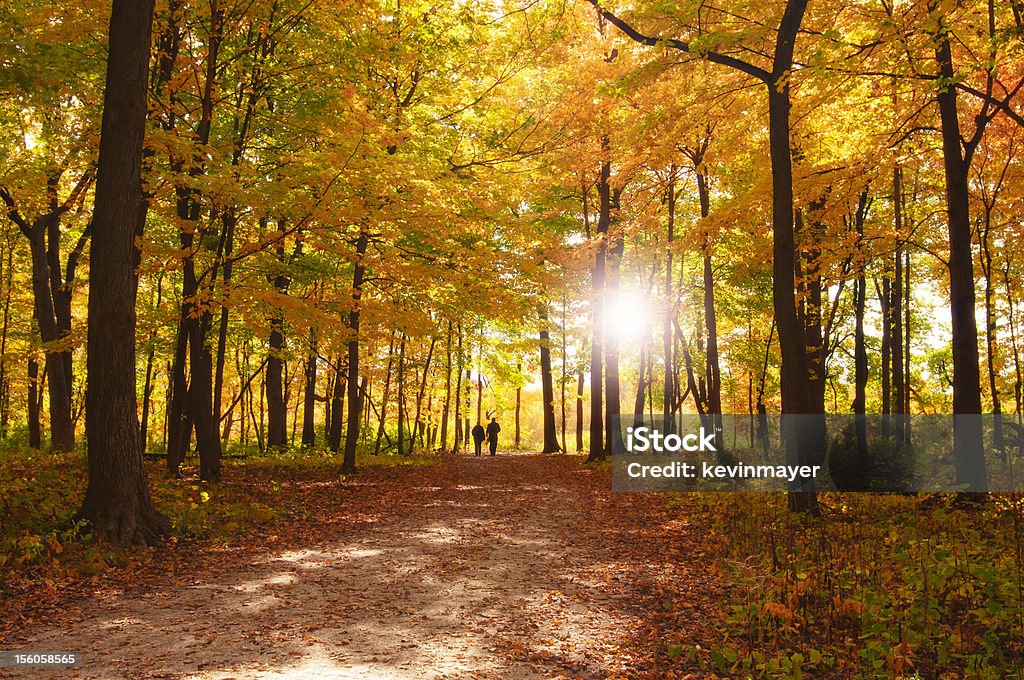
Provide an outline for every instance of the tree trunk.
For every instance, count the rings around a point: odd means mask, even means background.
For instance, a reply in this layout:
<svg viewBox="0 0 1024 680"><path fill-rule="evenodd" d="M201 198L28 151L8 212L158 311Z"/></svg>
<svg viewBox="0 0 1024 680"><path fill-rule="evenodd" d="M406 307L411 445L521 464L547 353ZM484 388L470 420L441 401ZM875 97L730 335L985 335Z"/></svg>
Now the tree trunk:
<svg viewBox="0 0 1024 680"><path fill-rule="evenodd" d="M663 414L668 417L674 413L677 381L674 350L675 346L674 327L673 253L672 246L674 239L674 223L676 199L676 168L672 165L666 192L667 216L667 239L664 299L665 297L663 344L664 366L665 370L664 379Z"/></svg>
<svg viewBox="0 0 1024 680"><path fill-rule="evenodd" d="M614 425L615 417L621 413L621 392L619 368L619 340L617 334L605 332L605 353L605 457L612 455L615 434ZM621 189L617 188L611 191L605 238L610 241L607 260L605 300L617 300L619 291L619 269L624 250L624 240L620 232L612 227L617 218ZM605 330L609 329L609 323L619 323L614 319L607 319L607 307L605 313Z"/></svg>
<svg viewBox="0 0 1024 680"><path fill-rule="evenodd" d="M457 454L463 441L468 440L469 432L463 432L462 415L462 400L461 395L464 364L463 343L463 335L461 321L457 325L457 379L454 397L455 397L455 438L452 453Z"/></svg>
<svg viewBox="0 0 1024 680"><path fill-rule="evenodd" d="M303 404L303 423L301 440L303 448L310 448L315 447L316 441L315 416L317 369L318 350L316 329L311 328L309 332L309 347L305 366Z"/></svg>
<svg viewBox="0 0 1024 680"><path fill-rule="evenodd" d="M281 331L283 319L277 317L271 320L271 329L269 339L269 348L266 372L267 406L267 446L269 450L281 451L286 448L286 421L287 415L283 392L282 372L283 368L283 354L284 337Z"/></svg>
<svg viewBox="0 0 1024 680"><path fill-rule="evenodd" d="M793 180L790 131L790 88L788 80L792 69L795 42L808 0L788 0L778 31L772 74L768 83L769 147L772 168L773 278L773 303L782 358L780 377L783 414L822 414L821 419L807 418L807 427L800 427L786 439L788 457L792 464L812 464L823 456L825 446L824 403L812 403L807 359L802 327L797 316L794 281L796 269L795 254ZM805 484L800 488L790 487L789 506L791 510L818 513L817 499L813 484Z"/></svg>
<svg viewBox="0 0 1024 680"><path fill-rule="evenodd" d="M647 359L648 351L645 343L640 349L639 366L637 373L637 383L633 409L633 424L634 428L642 426L644 406L646 398L646 386Z"/></svg>
<svg viewBox="0 0 1024 680"><path fill-rule="evenodd" d="M869 464L867 440L866 415L866 389L869 378L869 372L864 323L866 300L866 278L864 269L866 265L866 256L863 249L864 223L867 210L867 190L861 193L854 218L857 235L856 251L858 259L856 265L857 273L853 289L855 321L854 353L855 365L855 396L852 408L855 415L855 431L858 462L865 473Z"/></svg>
<svg viewBox="0 0 1024 680"><path fill-rule="evenodd" d="M945 16L939 16L939 28L935 36L935 55L940 78L943 83L936 96L940 114L948 220L950 293L952 322L953 410L955 415L981 414L980 374L975 311L975 297L969 208L968 166L962 153L956 90L949 35L945 27ZM957 419L954 432L954 455L957 484L964 486L967 492L983 491L988 484L980 417ZM938 12L936 0L929 2L931 12Z"/></svg>
<svg viewBox="0 0 1024 680"><path fill-rule="evenodd" d="M542 382L543 436L543 448L542 453L556 453L561 450L557 438L554 405L554 396L550 344L550 335L547 327L548 317L546 306L542 305L539 312L541 327L539 335L541 376Z"/></svg>
<svg viewBox="0 0 1024 680"><path fill-rule="evenodd" d="M708 409L715 435L715 442L718 458L722 461L725 449L723 435L720 367L712 259L711 255L710 240L705 232L702 243L703 267L703 305L707 335L706 357L707 401ZM703 166L703 149L694 161L701 214L702 219L706 220L710 214L710 196L706 171Z"/></svg>
<svg viewBox="0 0 1024 680"><path fill-rule="evenodd" d="M997 327L995 315L994 296L995 286L990 236L992 223L991 204L985 204L983 225L979 232L981 264L985 280L984 296L986 333L987 374L992 403L993 423L993 447L1005 457L1005 440L1003 431L1002 408L997 381L998 371L998 356L996 350L997 339L996 335Z"/></svg>
<svg viewBox="0 0 1024 680"><path fill-rule="evenodd" d="M483 382L483 340L481 335L478 341L478 353L477 398L477 422L482 424L483 420L482 402Z"/></svg>
<svg viewBox="0 0 1024 680"><path fill-rule="evenodd" d="M222 304L219 317L217 350L215 365L213 411L215 420L219 421L221 417L224 377L229 315L229 309L227 304ZM224 231L223 236L224 242L222 252L224 259L222 267L222 280L225 291L229 289L233 268L232 258L234 234L237 218L233 209L229 208L223 212L222 221Z"/></svg>
<svg viewBox="0 0 1024 680"><path fill-rule="evenodd" d="M10 381L7 374L7 345L10 323L10 308L13 285L13 249L12 244L8 238L5 244L5 264L3 280L4 290L4 300L2 330L0 334L0 438L7 438L10 414Z"/></svg>
<svg viewBox="0 0 1024 680"><path fill-rule="evenodd" d="M74 449L74 431L72 421L70 387L66 370L64 354L44 345L60 341L62 335L57 322L55 306L51 290L51 270L47 260L46 237L46 227L52 220L37 220L28 233L32 264L32 286L34 302L34 315L44 347L48 384L50 419L50 450L56 452L65 452Z"/></svg>
<svg viewBox="0 0 1024 680"><path fill-rule="evenodd" d="M356 246L356 254L353 271L352 296L352 308L349 314L348 367L347 375L348 419L342 468L342 474L350 474L356 471L355 457L360 430L362 399L359 388L359 354L360 308L365 269L363 260L368 246L369 236L368 229L364 225L360 230Z"/></svg>
<svg viewBox="0 0 1024 680"><path fill-rule="evenodd" d="M576 407L576 452L580 454L583 450L584 414L584 369L581 367L578 372Z"/></svg>
<svg viewBox="0 0 1024 680"><path fill-rule="evenodd" d="M196 445L200 461L200 479L204 481L219 481L221 472L221 446L219 434L219 423L213 419L213 364L211 351L206 339L210 327L211 317L209 313L203 313L189 325L189 350L191 383L188 390L189 412L196 434Z"/></svg>
<svg viewBox="0 0 1024 680"><path fill-rule="evenodd" d="M345 398L343 357L339 354L336 360L330 404L330 427L327 438L330 451L338 452L342 451L342 434L344 399Z"/></svg>
<svg viewBox="0 0 1024 680"><path fill-rule="evenodd" d="M567 295L563 294L562 306L561 331L561 377L560 381L561 439L563 446L567 448L566 429L566 421L567 417L566 410L567 366L567 339L566 337Z"/></svg>
<svg viewBox="0 0 1024 680"><path fill-rule="evenodd" d="M590 435L588 463L604 458L606 454L604 443L605 428L604 417L604 351L606 291L606 263L608 246L605 236L608 230L611 210L610 169L610 162L602 161L599 180L597 186L599 196L598 243L592 275L592 317Z"/></svg>
<svg viewBox="0 0 1024 680"><path fill-rule="evenodd" d="M891 395L892 395L892 311L891 305L892 295L892 282L887 272L883 277L878 297L882 315L881 367L882 435L886 439L890 434L890 417L892 413Z"/></svg>
<svg viewBox="0 0 1024 680"><path fill-rule="evenodd" d="M267 394L267 449L281 451L287 447L287 404L282 376L284 369L284 339L283 330L284 320L280 309L276 307L270 321L269 350L265 377ZM268 282L272 283L279 296L287 295L290 279L283 270L286 260L284 242L286 225L283 219L278 221L276 255L278 265L281 269L273 276L267 275Z"/></svg>
<svg viewBox="0 0 1024 680"><path fill-rule="evenodd" d="M27 422L29 437L29 446L34 449L39 449L41 445L41 434L39 388L39 363L31 357L28 361L28 377Z"/></svg>
<svg viewBox="0 0 1024 680"><path fill-rule="evenodd" d="M404 407L405 395L405 361L406 335L403 329L401 336L398 362L397 377L397 437L398 455L405 455L405 440L404 436L405 422L405 411Z"/></svg>
<svg viewBox="0 0 1024 680"><path fill-rule="evenodd" d="M440 448L443 454L448 452L447 444L448 440L448 426L450 414L450 410L452 381L452 367L451 363L452 355L452 324L450 319L447 324L445 371L445 389L440 428Z"/></svg>
<svg viewBox="0 0 1024 680"><path fill-rule="evenodd" d="M515 427L514 446L518 449L521 444L521 398L522 386L518 384L516 388L515 411ZM517 372L521 377L522 363L517 363Z"/></svg>
<svg viewBox="0 0 1024 680"><path fill-rule="evenodd" d="M154 0L113 0L93 224L93 243L90 278L86 407L89 481L80 516L89 522L93 536L120 544L154 544L170 525L151 503L143 461L136 401L134 252L139 216L144 216L141 174L141 161L147 109L146 94Z"/></svg>
<svg viewBox="0 0 1024 680"><path fill-rule="evenodd" d="M176 335L175 352L169 375L169 395L167 407L168 432L167 441L167 456L166 461L168 474L173 477L180 477L180 467L184 460L191 437L191 420L187 417L186 406L187 386L185 372L185 362L187 358L187 331L184 323L185 311L183 308Z"/></svg>
<svg viewBox="0 0 1024 680"><path fill-rule="evenodd" d="M423 443L423 431L424 423L421 422L423 399L425 395L432 358L436 343L436 338L432 337L425 362L420 386L417 396L416 401L414 425L411 439L410 452L415 448L416 437L420 438L421 446Z"/></svg>
<svg viewBox="0 0 1024 680"><path fill-rule="evenodd" d="M379 422L375 442L373 455L379 455L380 451L381 442L386 433L386 413L387 407L390 397L391 377L394 355L395 331L392 330L389 343L388 360L385 375L385 381L380 405Z"/></svg>

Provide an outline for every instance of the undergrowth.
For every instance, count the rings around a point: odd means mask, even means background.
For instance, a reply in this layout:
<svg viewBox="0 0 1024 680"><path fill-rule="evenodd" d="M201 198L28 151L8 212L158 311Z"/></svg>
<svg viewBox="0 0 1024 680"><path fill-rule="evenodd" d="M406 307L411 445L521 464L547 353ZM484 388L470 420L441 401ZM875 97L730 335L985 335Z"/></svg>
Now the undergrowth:
<svg viewBox="0 0 1024 680"><path fill-rule="evenodd" d="M75 518L86 488L86 456L81 450L61 455L19 448L0 450L0 595L9 590L14 581L52 583L96 576L110 567L125 565L142 559L140 550L119 548L93 541L85 524ZM170 519L172 530L168 542L199 540L224 543L244 535L249 529L285 518L302 516L309 512L301 485L340 482L341 457L333 452L300 450L225 459L223 482L212 485L198 480L195 460L186 460L183 479L169 479L161 461L147 460L149 483L155 506ZM363 455L357 455L357 468L426 465L438 459L430 456Z"/></svg>
<svg viewBox="0 0 1024 680"><path fill-rule="evenodd" d="M714 570L730 585L731 601L723 604L725 617L717 646L708 650L679 639L669 650L708 670L740 677L874 677L985 678L1024 677L1024 586L1022 556L1024 500L1019 496L995 496L973 508L958 508L952 496L913 496L840 493L820 495L824 514L816 518L789 513L784 494L690 494L673 498L682 513L700 516L709 529L707 540Z"/></svg>

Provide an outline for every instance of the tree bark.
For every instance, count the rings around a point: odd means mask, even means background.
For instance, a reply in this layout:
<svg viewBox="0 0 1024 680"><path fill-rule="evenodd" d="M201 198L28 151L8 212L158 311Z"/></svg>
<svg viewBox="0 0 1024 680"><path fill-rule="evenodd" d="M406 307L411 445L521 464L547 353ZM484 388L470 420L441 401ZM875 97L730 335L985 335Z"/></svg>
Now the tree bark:
<svg viewBox="0 0 1024 680"><path fill-rule="evenodd" d="M962 152L957 100L949 34L944 16L940 14L935 39L935 56L939 77L943 83L935 97L940 113L950 252L949 266L952 327L953 389L953 411L955 415L981 414L980 372L975 311L975 297L969 208L968 165ZM983 491L988 483L980 417L957 419L954 431L954 455L957 484L964 486L967 492ZM930 11L939 12L938 3L934 0L928 3Z"/></svg>
<svg viewBox="0 0 1024 680"><path fill-rule="evenodd" d="M341 474L353 474L356 470L356 463L355 459L360 430L362 402L362 396L359 389L359 365L360 309L365 270L364 258L369 242L369 233L364 224L360 230L357 240L353 272L352 295L352 308L349 314L349 325L347 387L348 407L346 436Z"/></svg>
<svg viewBox="0 0 1024 680"><path fill-rule="evenodd" d="M405 423L405 411L404 407L405 395L405 363L406 335L404 329L401 333L397 373L397 450L399 455L405 455L405 439L404 435Z"/></svg>
<svg viewBox="0 0 1024 680"><path fill-rule="evenodd" d="M301 440L303 448L310 448L315 447L316 443L315 412L318 350L316 329L311 328L309 332L309 345L304 374L303 413L303 423Z"/></svg>
<svg viewBox="0 0 1024 680"><path fill-rule="evenodd" d="M389 342L388 359L385 374L385 379L382 398L381 397L378 428L376 436L373 455L379 455L382 440L386 434L386 418L387 406L390 398L391 378L393 363L394 359L395 331L392 330Z"/></svg>
<svg viewBox="0 0 1024 680"><path fill-rule="evenodd" d="M345 391L344 387L345 383L344 378L345 373L343 365L343 357L339 354L336 359L332 391L330 402L330 426L327 437L330 450L336 452L342 451L342 430L343 420L342 415L344 407Z"/></svg>
<svg viewBox="0 0 1024 680"><path fill-rule="evenodd" d="M583 449L584 415L584 369L581 367L578 372L576 406L576 452L581 453Z"/></svg>
<svg viewBox="0 0 1024 680"><path fill-rule="evenodd" d="M452 323L449 319L447 326L445 368L445 389L440 428L440 448L443 454L448 452L448 427L450 416L450 412L452 381L452 367L451 363L452 355Z"/></svg>
<svg viewBox="0 0 1024 680"><path fill-rule="evenodd" d="M554 404L554 396L550 344L550 335L547 327L548 317L546 306L542 303L539 313L541 328L539 335L541 376L542 382L543 436L543 448L542 453L556 453L561 450L557 438Z"/></svg>
<svg viewBox="0 0 1024 680"><path fill-rule="evenodd" d="M516 388L515 407L515 415L514 424L515 428L514 445L518 450L521 444L521 400L522 386L518 384ZM522 367L521 363L517 363L517 373L521 376Z"/></svg>
<svg viewBox="0 0 1024 680"><path fill-rule="evenodd" d="M719 459L724 460L723 456L725 449L723 436L721 386L721 373L719 355L717 323L714 288L714 277L710 239L705 232L702 241L703 273L703 303L706 331L706 358L707 404ZM710 194L706 169L703 164L705 152L710 138L710 134L703 141L696 153L691 157L696 175L701 217L705 221L710 216Z"/></svg>
<svg viewBox="0 0 1024 680"><path fill-rule="evenodd" d="M28 380L27 413L27 424L29 436L29 446L34 449L39 449L41 444L40 402L39 397L39 363L33 358L29 358L27 370Z"/></svg>
<svg viewBox="0 0 1024 680"><path fill-rule="evenodd" d="M153 544L170 528L167 519L157 512L151 501L143 461L136 401L134 240L141 226L135 222L145 215L141 179L141 161L147 111L146 94L154 0L113 0L93 223L93 246L89 287L86 418L88 447L88 486L79 516L88 522L94 536L121 544Z"/></svg>
<svg viewBox="0 0 1024 680"><path fill-rule="evenodd" d="M867 213L868 195L866 190L861 193L854 217L857 240L856 246L857 260L856 266L857 272L853 288L855 323L854 350L855 372L855 396L852 408L855 415L855 431L858 462L865 471L869 463L867 441L866 414L866 389L869 378L869 371L864 322L867 289L865 270L867 257L864 251L864 224Z"/></svg>
<svg viewBox="0 0 1024 680"><path fill-rule="evenodd" d="M461 321L457 325L457 378L455 392L455 412L454 416L455 422L455 437L452 452L457 454L463 441L468 440L469 432L463 432L462 415L462 385L464 365L463 342L463 335Z"/></svg>
<svg viewBox="0 0 1024 680"><path fill-rule="evenodd" d="M823 457L825 447L824 404L813 399L803 331L797 315L794 280L796 270L795 253L793 177L790 132L790 93L789 78L792 68L796 37L807 6L807 0L788 0L778 31L772 72L768 84L769 132L769 148L772 168L773 262L773 303L782 357L780 372L782 412L788 414L822 415L820 418L804 418L805 423L786 439L789 460L801 464L811 464ZM812 483L801 488L790 488L789 507L795 511L818 513L817 497Z"/></svg>

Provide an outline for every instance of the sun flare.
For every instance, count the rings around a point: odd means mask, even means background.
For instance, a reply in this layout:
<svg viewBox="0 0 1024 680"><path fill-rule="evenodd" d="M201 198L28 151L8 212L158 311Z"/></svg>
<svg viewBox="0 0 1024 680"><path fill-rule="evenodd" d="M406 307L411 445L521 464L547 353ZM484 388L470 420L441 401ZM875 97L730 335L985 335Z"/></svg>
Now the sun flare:
<svg viewBox="0 0 1024 680"><path fill-rule="evenodd" d="M605 335L623 342L629 342L638 340L648 333L654 321L654 310L650 307L649 303L634 293L625 291L608 299L606 308L605 321Z"/></svg>

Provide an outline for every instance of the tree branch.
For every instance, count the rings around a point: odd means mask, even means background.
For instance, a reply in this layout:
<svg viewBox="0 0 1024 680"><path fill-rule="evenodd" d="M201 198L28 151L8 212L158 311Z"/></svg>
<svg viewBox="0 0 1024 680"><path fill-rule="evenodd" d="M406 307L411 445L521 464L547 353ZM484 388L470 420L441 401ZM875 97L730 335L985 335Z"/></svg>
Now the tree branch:
<svg viewBox="0 0 1024 680"><path fill-rule="evenodd" d="M714 63L727 66L751 76L767 84L771 83L771 74L767 71L745 61L734 57L709 50L705 51L696 51L692 49L690 43L676 39L651 36L645 35L626 22L609 11L601 7L599 0L588 0L605 20L616 26L635 42L650 46L664 46L705 58Z"/></svg>

